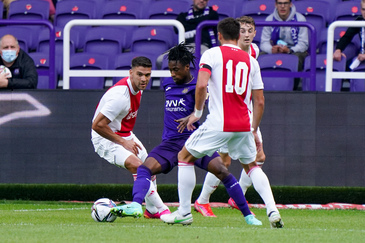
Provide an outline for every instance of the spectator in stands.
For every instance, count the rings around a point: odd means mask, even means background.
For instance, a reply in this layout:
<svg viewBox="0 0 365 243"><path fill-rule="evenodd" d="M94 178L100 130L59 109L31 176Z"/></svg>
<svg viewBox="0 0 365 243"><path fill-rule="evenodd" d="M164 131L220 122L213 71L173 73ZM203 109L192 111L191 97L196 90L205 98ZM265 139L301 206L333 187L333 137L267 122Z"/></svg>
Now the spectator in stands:
<svg viewBox="0 0 365 243"><path fill-rule="evenodd" d="M365 61L365 27L349 27L346 32L340 39L336 46L336 49L333 56L334 60L339 61L340 61L343 55L346 59L346 55L342 52L352 40L355 35L358 34L360 35L360 52L357 57L353 60L348 60L350 65L350 69L353 69L357 67L361 62ZM360 6L361 4L361 15L354 20L359 21L364 21L365 19L365 0L362 0Z"/></svg>
<svg viewBox="0 0 365 243"><path fill-rule="evenodd" d="M20 49L17 39L11 35L4 35L0 40L0 55L1 53L0 65L3 65L9 69L11 73L11 77L4 73L0 73L0 89L36 89L38 82L38 74L33 60L27 53Z"/></svg>
<svg viewBox="0 0 365 243"><path fill-rule="evenodd" d="M53 21L53 20L55 13L56 9L55 11L55 6L53 1L51 0L43 0L49 2L50 6L49 19ZM7 11L8 12L11 2L12 2L16 0L2 0L3 2L4 7Z"/></svg>
<svg viewBox="0 0 365 243"><path fill-rule="evenodd" d="M272 53L285 53L297 55L299 59L298 71L303 70L304 59L308 54L307 52L309 43L308 38L308 29L305 27L283 27L265 26L262 31L260 47L263 53L261 54ZM306 18L301 14L297 12L295 6L292 2L292 0L276 0L274 13L266 17L266 21L271 21L275 22L279 21L294 22L302 21L305 22ZM294 90L298 89L300 79L296 79L294 86Z"/></svg>
<svg viewBox="0 0 365 243"><path fill-rule="evenodd" d="M218 20L219 16L217 12L210 7L208 5L209 0L192 0L192 5L187 12L183 12L178 15L177 20L182 23L185 29L185 37L186 43L190 45L195 46L195 42L196 30L197 26L203 21L208 20ZM201 51L202 53L209 48L217 45L216 31L213 31L213 28L204 28L202 35Z"/></svg>

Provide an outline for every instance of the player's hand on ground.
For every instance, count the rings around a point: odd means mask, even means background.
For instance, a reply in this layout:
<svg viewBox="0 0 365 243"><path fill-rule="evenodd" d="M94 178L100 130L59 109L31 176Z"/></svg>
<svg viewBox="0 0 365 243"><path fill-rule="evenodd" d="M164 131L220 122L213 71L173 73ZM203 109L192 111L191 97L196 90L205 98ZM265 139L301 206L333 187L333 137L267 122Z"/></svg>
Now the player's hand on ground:
<svg viewBox="0 0 365 243"><path fill-rule="evenodd" d="M128 150L132 152L133 154L138 155L139 151L139 149L142 150L141 146L138 144L133 140L125 140L123 144L123 147Z"/></svg>
<svg viewBox="0 0 365 243"><path fill-rule="evenodd" d="M179 123L177 127L179 133L182 133L187 126L188 122L188 120L190 116L188 116L183 118L177 119L174 121Z"/></svg>
<svg viewBox="0 0 365 243"><path fill-rule="evenodd" d="M187 126L188 131L192 131L196 129L196 128L193 124L199 120L201 118L196 117L193 113L192 115L190 115Z"/></svg>

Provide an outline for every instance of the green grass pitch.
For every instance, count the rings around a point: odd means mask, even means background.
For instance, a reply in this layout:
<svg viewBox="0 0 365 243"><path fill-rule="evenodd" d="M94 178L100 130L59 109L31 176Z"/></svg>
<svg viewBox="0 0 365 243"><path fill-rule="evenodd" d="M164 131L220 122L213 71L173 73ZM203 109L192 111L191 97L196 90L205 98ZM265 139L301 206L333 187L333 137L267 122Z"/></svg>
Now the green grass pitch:
<svg viewBox="0 0 365 243"><path fill-rule="evenodd" d="M281 214L286 227L282 229L271 229L264 209L251 209L262 222L264 226L248 226L240 212L229 208L212 208L218 218L206 218L193 211L194 222L191 226L173 225L168 225L157 219L131 218L118 218L114 223L96 223L90 216L91 203L75 203L40 201L13 201L1 200L0 205L0 242L65 242L69 243L78 242L169 242L282 242L365 242L365 212L358 210L320 210L298 209L282 209ZM169 208L173 211L177 208Z"/></svg>

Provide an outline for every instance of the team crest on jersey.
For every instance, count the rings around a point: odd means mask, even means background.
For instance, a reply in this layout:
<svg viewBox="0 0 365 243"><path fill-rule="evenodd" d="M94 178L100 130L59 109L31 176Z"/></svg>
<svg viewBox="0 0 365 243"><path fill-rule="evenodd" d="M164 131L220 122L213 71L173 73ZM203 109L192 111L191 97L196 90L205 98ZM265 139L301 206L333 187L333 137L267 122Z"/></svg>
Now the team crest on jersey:
<svg viewBox="0 0 365 243"><path fill-rule="evenodd" d="M182 91L183 95L184 94L188 93L189 89L190 88L184 88Z"/></svg>

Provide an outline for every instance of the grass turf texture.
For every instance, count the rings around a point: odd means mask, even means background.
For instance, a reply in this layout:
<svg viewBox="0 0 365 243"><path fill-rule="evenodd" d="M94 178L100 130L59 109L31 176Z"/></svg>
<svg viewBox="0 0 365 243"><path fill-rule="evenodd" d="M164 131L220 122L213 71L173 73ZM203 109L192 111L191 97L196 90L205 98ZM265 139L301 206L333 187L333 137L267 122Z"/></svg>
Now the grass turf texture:
<svg viewBox="0 0 365 243"><path fill-rule="evenodd" d="M263 226L248 226L239 211L226 208L212 208L218 218L206 218L193 211L194 222L191 226L173 225L168 225L157 219L150 219L118 218L114 223L96 223L90 216L92 203L73 203L34 201L15 201L1 200L0 205L0 242L124 242L227 242L363 242L365 231L364 211L352 210L314 210L284 209L280 211L285 224L285 229L271 229L264 209L252 209L258 219L263 222ZM171 208L172 212L177 208Z"/></svg>

